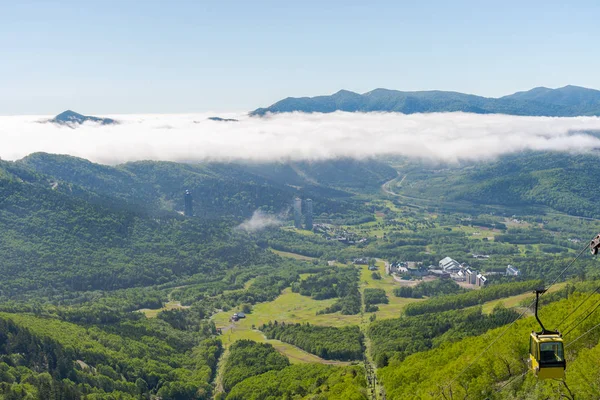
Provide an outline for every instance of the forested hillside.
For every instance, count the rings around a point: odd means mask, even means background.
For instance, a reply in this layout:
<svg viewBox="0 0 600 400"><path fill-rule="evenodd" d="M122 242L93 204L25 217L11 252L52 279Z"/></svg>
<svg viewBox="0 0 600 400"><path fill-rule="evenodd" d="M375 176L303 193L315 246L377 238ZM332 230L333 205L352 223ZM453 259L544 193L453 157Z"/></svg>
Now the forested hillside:
<svg viewBox="0 0 600 400"><path fill-rule="evenodd" d="M198 224L175 215L156 219L139 214L126 208L118 208L87 202L81 198L33 184L24 183L14 179L0 179L0 225L2 229L0 246L4 259L0 267L5 278L1 283L4 295L14 296L25 291L41 289L54 290L77 290L113 289L164 283L176 277L189 276L200 272L209 274L223 263L233 264L258 262L270 256L242 236L235 236L226 221L208 221Z"/></svg>
<svg viewBox="0 0 600 400"><path fill-rule="evenodd" d="M590 181L590 176L594 176L600 172L600 165L598 157L595 153L586 155L571 155L564 153L544 153L533 152L515 155L506 156L495 162L459 167L452 166L448 169L412 168L407 169L407 176L399 193L409 196L445 201L466 201L486 205L501 205L524 209L533 206L546 206L569 214L596 218L600 213L600 206L596 200L600 193L597 186Z"/></svg>
<svg viewBox="0 0 600 400"><path fill-rule="evenodd" d="M290 365L289 360L277 352L272 345L268 344L257 343L249 340L243 340L235 342L231 347L225 363L223 377L223 385L225 392L229 392L236 385L246 379L253 376L259 375L272 370L280 370Z"/></svg>
<svg viewBox="0 0 600 400"><path fill-rule="evenodd" d="M221 350L220 340L175 330L165 323L151 324L147 321L127 322L114 326L111 331L98 327L84 327L52 319L16 314L0 314L0 321L0 369L2 373L0 391L6 398L67 399L78 399L92 394L99 399L121 398L133 399L154 394L166 399L177 399L186 398L209 399L212 389L210 385ZM165 337L171 337L170 344L164 341Z"/></svg>
<svg viewBox="0 0 600 400"><path fill-rule="evenodd" d="M561 398L594 399L598 397L600 369L598 362L600 330L593 330L581 336L600 322L600 313L593 314L582 323L576 324L579 314L564 320L579 302L589 294L581 294L547 305L542 309L541 316L547 326L569 328L575 328L565 336L567 367L565 385L558 380L541 381L527 371L525 361L528 356L528 339L530 332L538 327L533 317L518 320L505 334L506 327L491 330L480 336L466 338L454 343L447 343L435 349L411 355L402 360L391 361L388 366L379 370L379 375L385 387L388 399L404 399L414 397L424 399L449 398L494 399L557 399ZM476 358L493 340L495 344L480 358ZM600 300L599 295L594 295L590 305ZM466 366L470 367L461 374Z"/></svg>
<svg viewBox="0 0 600 400"><path fill-rule="evenodd" d="M368 400L364 373L360 367L347 367L343 368L323 365L306 364L290 366L278 371L272 371L248 379L235 386L226 400L271 400L291 398L341 400Z"/></svg>
<svg viewBox="0 0 600 400"><path fill-rule="evenodd" d="M17 166L24 166L38 173L53 177L58 184L75 185L84 190L106 198L116 198L154 212L161 210L183 210L183 192L190 190L194 198L196 215L206 218L216 218L221 216L248 217L258 208L265 211L278 213L289 208L295 196L314 199L314 215L344 214L348 217L363 210L361 205L350 200L351 194L342 189L353 188L377 190L380 184L394 177L396 173L394 169L383 163L372 161L336 160L311 163L265 164L230 164L218 163L186 164L146 161L129 163L113 167L92 163L86 160L68 156L36 153L17 162Z"/></svg>

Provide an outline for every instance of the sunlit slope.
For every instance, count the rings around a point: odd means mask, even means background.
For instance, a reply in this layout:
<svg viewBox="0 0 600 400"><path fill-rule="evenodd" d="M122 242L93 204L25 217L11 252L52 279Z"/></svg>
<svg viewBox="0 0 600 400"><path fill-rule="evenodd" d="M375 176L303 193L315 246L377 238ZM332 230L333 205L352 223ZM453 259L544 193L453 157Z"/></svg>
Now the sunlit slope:
<svg viewBox="0 0 600 400"><path fill-rule="evenodd" d="M443 398L443 393L449 397L451 382L451 390L454 397L474 399L539 398L559 398L561 391L566 389L559 383L548 381L541 382L531 375L518 376L526 372L525 360L528 356L529 334L533 329L539 329L533 316L518 321L513 325L492 330L480 336L467 338L458 342L443 344L436 349L411 355L403 361L392 361L389 366L380 369L378 373L386 389L387 397L391 399L419 398L426 399ZM600 366L597 362L600 351L598 343L600 336L600 330L593 331L578 341L569 346L571 342L600 322L600 314L596 313L578 326L564 338L567 345L567 384L572 392L580 399L594 399L598 397L600 370ZM550 304L543 308L540 314L548 327L557 327L577 304L584 299L587 294L581 294ZM574 325L578 319L572 318L560 327ZM491 348L478 359L479 354L495 340ZM600 301L600 295L594 295L590 302ZM504 388L500 387L511 378L515 380ZM475 362L464 373L460 374L471 362Z"/></svg>

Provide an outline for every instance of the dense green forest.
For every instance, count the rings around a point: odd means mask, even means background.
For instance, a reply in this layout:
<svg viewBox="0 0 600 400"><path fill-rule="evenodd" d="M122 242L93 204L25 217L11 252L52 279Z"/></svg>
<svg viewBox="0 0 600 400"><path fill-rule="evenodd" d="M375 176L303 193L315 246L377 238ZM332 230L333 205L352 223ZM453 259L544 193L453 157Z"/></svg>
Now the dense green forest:
<svg viewBox="0 0 600 400"><path fill-rule="evenodd" d="M3 228L0 249L4 259L0 267L4 278L1 285L2 294L11 298L28 291L44 289L49 293L65 290L80 291L102 289L115 289L164 283L198 273L210 274L220 270L224 264L257 263L266 262L270 255L248 240L232 231L227 221L208 221L198 224L175 215L158 219L143 216L127 209L94 204L77 197L32 184L26 184L16 180L0 179L0 224Z"/></svg>
<svg viewBox="0 0 600 400"><path fill-rule="evenodd" d="M226 400L265 400L288 399L319 399L342 400L367 400L366 382L363 369L359 367L336 367L318 364L300 364L290 366L278 371L272 371L247 379L235 386L228 396Z"/></svg>
<svg viewBox="0 0 600 400"><path fill-rule="evenodd" d="M369 326L368 335L371 340L371 351L378 367L384 367L392 360L402 360L408 355L419 352L470 336L480 335L488 330L509 323L519 315L514 311L499 307L495 308L490 315L483 314L480 307L472 309L442 312L422 316L406 317L376 321Z"/></svg>
<svg viewBox="0 0 600 400"><path fill-rule="evenodd" d="M390 302L386 294L384 289L372 288L365 288L363 292L363 299L365 306L365 312L373 312L378 310L377 304L386 304Z"/></svg>
<svg viewBox="0 0 600 400"><path fill-rule="evenodd" d="M355 268L347 267L343 267L326 270L310 276L293 284L292 290L299 293L304 296L309 296L317 300L346 296L357 283L358 276L358 272Z"/></svg>
<svg viewBox="0 0 600 400"><path fill-rule="evenodd" d="M272 345L264 343L259 343L248 340L241 340L234 343L229 349L229 353L226 359L223 375L223 386L225 391L228 392L237 384L249 377L259 375L272 370L281 370L289 365L289 360L274 349Z"/></svg>
<svg viewBox="0 0 600 400"><path fill-rule="evenodd" d="M28 393L35 398L53 398L58 395L73 399L95 393L97 398L111 398L108 394L120 395L124 398L137 398L142 394L155 394L165 399L193 398L198 399L209 399L212 390L210 383L214 374L221 349L220 340L197 334L191 335L176 330L159 320L151 324L147 321L125 322L113 326L108 330L101 327L85 327L48 318L14 314L0 314L0 352L3 362L0 367L5 373L3 381L12 384L3 388L5 396L11 393Z"/></svg>
<svg viewBox="0 0 600 400"><path fill-rule="evenodd" d="M363 358L363 335L357 326L349 326L340 328L305 324L290 324L275 321L263 325L260 329L270 339L275 339L292 344L306 351L325 359L339 360L344 361L355 360L359 360Z"/></svg>
<svg viewBox="0 0 600 400"><path fill-rule="evenodd" d="M412 287L404 286L394 289L394 294L399 297L422 298L425 296L429 297L447 294L454 294L466 291L455 282L448 279L443 279L427 282L421 282Z"/></svg>
<svg viewBox="0 0 600 400"><path fill-rule="evenodd" d="M351 315L360 313L362 304L361 295L358 288L359 271L353 267L343 267L327 270L322 272L308 277L293 284L292 290L306 296L310 296L315 299L319 300L331 298L339 298L336 302L330 306L318 312L321 314L326 314L340 312L345 315Z"/></svg>

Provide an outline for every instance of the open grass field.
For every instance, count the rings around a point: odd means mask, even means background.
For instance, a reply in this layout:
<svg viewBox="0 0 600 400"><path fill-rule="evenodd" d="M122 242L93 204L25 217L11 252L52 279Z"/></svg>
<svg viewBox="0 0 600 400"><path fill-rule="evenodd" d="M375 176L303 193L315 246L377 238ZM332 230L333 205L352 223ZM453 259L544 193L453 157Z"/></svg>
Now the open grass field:
<svg viewBox="0 0 600 400"><path fill-rule="evenodd" d="M311 362L332 363L331 361L323 360L296 347L276 340L267 340L259 330L252 329L270 321L301 323L308 322L315 325L334 326L361 325L367 323L369 314L343 315L339 313L316 315L317 311L321 310L333 304L337 299L317 300L292 292L290 288L286 288L279 297L270 302L256 304L251 312L247 317L236 322L231 322L230 317L236 310L225 311L217 313L212 318L218 328L223 330L222 340L226 348L236 340L245 339L270 343L293 362ZM419 300L399 298L393 295L393 289L400 285L392 277L385 275L385 265L384 261L379 261L376 266L383 279L379 280L373 279L367 266L361 266L360 288L361 292L366 288L383 288L388 295L390 303L379 305L378 318L391 318L398 317L402 309L406 304Z"/></svg>
<svg viewBox="0 0 600 400"><path fill-rule="evenodd" d="M310 236L314 235L316 234L312 231L303 229L298 229L292 226L288 226L286 227L282 227L283 230L291 231L301 235Z"/></svg>
<svg viewBox="0 0 600 400"><path fill-rule="evenodd" d="M319 301L294 293L288 288L274 301L256 304L251 312L247 317L236 322L229 322L234 310L220 312L216 314L212 318L218 328L224 330L221 338L225 347L227 347L237 340L246 339L272 344L278 351L290 358L291 363L317 362L327 364L343 365L347 363L325 360L304 351L292 345L276 340L268 340L258 329L252 329L253 325L257 327L270 321L301 322L310 322L311 324L339 326L360 324L361 320L361 315L345 316L338 313L317 316L316 312L332 304L337 299L331 299Z"/></svg>
<svg viewBox="0 0 600 400"><path fill-rule="evenodd" d="M318 325L335 326L356 325L360 323L361 319L361 315L342 315L338 313L330 314L316 315L317 311L326 308L334 303L337 299L315 300L297 293L293 293L290 288L286 288L279 297L270 302L256 304L253 308L252 313L247 315L247 318L241 320L235 323L238 331L245 329L250 329L253 324L257 326L272 321L298 322L302 323L307 322ZM225 327L230 325L229 319L235 311L231 310L228 312L221 312L214 315L213 318L217 327Z"/></svg>
<svg viewBox="0 0 600 400"><path fill-rule="evenodd" d="M175 309L188 308L187 306L182 306L180 302L178 301L168 301L170 302L166 303L164 307L157 309L141 309L137 311L140 312L144 313L147 318L155 318L159 312L166 310L171 310Z"/></svg>
<svg viewBox="0 0 600 400"><path fill-rule="evenodd" d="M461 231L465 233L467 237L475 240L479 240L485 237L489 240L493 240L496 236L502 233L502 231L496 229L492 229L484 227L472 226L459 226L453 228L452 227L453 231Z"/></svg>
<svg viewBox="0 0 600 400"><path fill-rule="evenodd" d="M317 258L302 255L300 254L282 251L277 250L273 249L270 249L272 252L280 256L289 258L298 259L296 260L310 261L314 260Z"/></svg>

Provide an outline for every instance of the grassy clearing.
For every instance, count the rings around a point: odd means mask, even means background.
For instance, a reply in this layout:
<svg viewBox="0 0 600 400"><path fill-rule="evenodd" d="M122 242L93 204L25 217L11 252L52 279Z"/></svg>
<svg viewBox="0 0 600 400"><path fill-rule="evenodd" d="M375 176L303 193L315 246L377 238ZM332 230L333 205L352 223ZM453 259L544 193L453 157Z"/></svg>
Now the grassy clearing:
<svg viewBox="0 0 600 400"><path fill-rule="evenodd" d="M236 323L236 330L246 330L251 329L252 324L258 326L271 321L280 321L299 323L308 322L315 325L334 326L356 325L361 322L361 315L342 315L338 313L332 314L316 315L317 311L321 310L333 304L338 299L315 300L297 293L293 293L290 288L286 288L278 298L270 302L256 304L253 308L253 312L244 319ZM234 311L216 313L213 318L217 327L225 327L230 325L229 319Z"/></svg>
<svg viewBox="0 0 600 400"><path fill-rule="evenodd" d="M158 314L159 312L167 310L180 309L185 308L189 308L186 306L182 306L180 302L178 301L170 301L164 305L164 307L157 309L142 309L138 310L138 312L142 312L148 318L155 318Z"/></svg>
<svg viewBox="0 0 600 400"><path fill-rule="evenodd" d="M487 238L490 240L494 240L496 236L502 233L502 231L495 229L490 229L485 227L473 226L460 226L456 227L452 227L453 231L460 231L465 233L469 239L480 240L483 238Z"/></svg>
<svg viewBox="0 0 600 400"><path fill-rule="evenodd" d="M307 236L311 236L316 234L313 232L314 231L302 229L298 229L292 226L290 227L284 227L281 229L285 230L295 232L295 233Z"/></svg>
<svg viewBox="0 0 600 400"><path fill-rule="evenodd" d="M299 260L308 261L312 261L316 259L317 258L302 255L300 254L282 251L271 249L270 248L271 251L280 256Z"/></svg>
<svg viewBox="0 0 600 400"><path fill-rule="evenodd" d="M271 343L276 349L289 358L292 363L317 362L327 364L343 365L347 363L325 360L304 351L292 345L276 340L269 340L258 330L251 328L259 326L270 321L301 322L308 322L320 325L326 325L341 326L361 323L361 315L345 316L339 314L323 315L316 316L317 311L332 304L337 299L331 299L319 301L294 293L288 288L278 298L271 302L261 303L254 306L252 313L248 314L246 318L233 323L228 320L235 311L221 312L214 315L213 320L218 328L222 328L223 332L221 338L225 347L228 348L233 342L243 339L247 339L265 343Z"/></svg>

